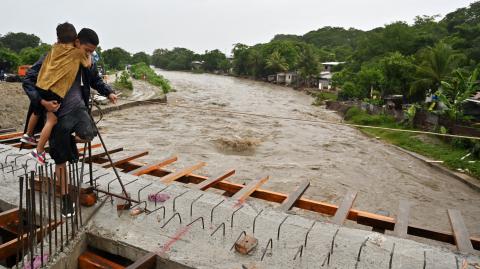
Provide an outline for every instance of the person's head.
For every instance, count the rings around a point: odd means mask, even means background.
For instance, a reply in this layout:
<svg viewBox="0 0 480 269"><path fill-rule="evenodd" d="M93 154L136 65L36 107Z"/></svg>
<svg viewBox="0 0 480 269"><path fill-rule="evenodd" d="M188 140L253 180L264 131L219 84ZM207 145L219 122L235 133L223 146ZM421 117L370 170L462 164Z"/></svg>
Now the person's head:
<svg viewBox="0 0 480 269"><path fill-rule="evenodd" d="M75 41L77 37L77 33L75 27L71 24L67 22L61 24L59 24L56 29L57 37L57 41L64 44L71 43L75 42Z"/></svg>
<svg viewBox="0 0 480 269"><path fill-rule="evenodd" d="M82 28L84 29L81 29L77 36L77 38L75 42L75 46L78 48L82 49L86 52L90 54L94 52L99 43L99 39L97 34L96 33L96 32L91 29L87 28Z"/></svg>

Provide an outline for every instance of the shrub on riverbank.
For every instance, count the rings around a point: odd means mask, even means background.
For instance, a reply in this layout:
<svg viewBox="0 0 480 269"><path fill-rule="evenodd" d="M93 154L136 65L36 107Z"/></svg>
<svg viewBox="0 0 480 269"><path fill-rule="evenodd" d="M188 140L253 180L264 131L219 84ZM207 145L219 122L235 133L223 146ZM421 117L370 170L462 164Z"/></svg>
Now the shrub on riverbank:
<svg viewBox="0 0 480 269"><path fill-rule="evenodd" d="M114 87L122 91L126 91L131 92L133 89L133 85L129 74L125 71L123 71L120 76L116 79L114 83Z"/></svg>
<svg viewBox="0 0 480 269"><path fill-rule="evenodd" d="M144 64L143 62L132 65L130 69L133 78L138 79L144 79L150 83L150 84L161 87L163 91L165 94L169 92L171 90L171 86L168 80L166 80L163 76L156 74L154 70L145 64L145 63Z"/></svg>
<svg viewBox="0 0 480 269"><path fill-rule="evenodd" d="M314 100L312 104L316 106L323 105L325 104L325 101L329 100L336 101L337 99L337 95L336 93L324 92L320 92L313 95L315 99Z"/></svg>
<svg viewBox="0 0 480 269"><path fill-rule="evenodd" d="M407 150L412 151L436 160L443 161L444 165L454 170L460 169L480 180L480 160L472 155L464 158L472 149L469 145L473 143L462 143L471 141L465 141L461 138L462 144L459 139L441 139L428 135L412 133L366 128L358 128L363 132L370 136L376 137ZM371 115L357 107L352 107L346 112L345 119L350 123L364 125L392 128L405 129L401 124L397 123L393 117L386 115Z"/></svg>

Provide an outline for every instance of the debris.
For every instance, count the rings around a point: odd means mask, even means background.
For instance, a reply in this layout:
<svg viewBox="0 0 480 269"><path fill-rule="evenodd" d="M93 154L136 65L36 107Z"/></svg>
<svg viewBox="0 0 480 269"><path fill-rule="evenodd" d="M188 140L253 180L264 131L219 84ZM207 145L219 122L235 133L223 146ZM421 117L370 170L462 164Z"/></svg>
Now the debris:
<svg viewBox="0 0 480 269"><path fill-rule="evenodd" d="M141 208L137 208L139 207L135 208L130 211L130 215L132 216L136 216L144 212L145 211Z"/></svg>
<svg viewBox="0 0 480 269"><path fill-rule="evenodd" d="M252 251L258 244L258 240L251 236L247 235L235 243L235 250L240 253L246 255Z"/></svg>
<svg viewBox="0 0 480 269"><path fill-rule="evenodd" d="M36 269L41 268L42 261L42 257L40 255L36 255L33 261L33 267L32 265L30 262L30 261L25 263L24 265L24 269L29 269L33 268ZM44 254L43 257L43 263L45 263L46 265L49 256L48 254Z"/></svg>
<svg viewBox="0 0 480 269"><path fill-rule="evenodd" d="M170 197L170 195L163 193L159 193L155 194L149 194L148 196L148 200L151 202L163 202L167 201Z"/></svg>

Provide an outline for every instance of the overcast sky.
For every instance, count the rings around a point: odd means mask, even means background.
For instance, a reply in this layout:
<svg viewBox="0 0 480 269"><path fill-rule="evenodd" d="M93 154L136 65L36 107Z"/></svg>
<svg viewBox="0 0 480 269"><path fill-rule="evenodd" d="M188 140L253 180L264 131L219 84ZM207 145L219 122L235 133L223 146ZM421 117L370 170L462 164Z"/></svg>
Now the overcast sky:
<svg viewBox="0 0 480 269"><path fill-rule="evenodd" d="M52 43L56 40L55 28L58 23L68 21L74 24L78 31L83 27L93 28L99 34L101 47L105 49L119 46L131 52L145 51L150 53L157 48L185 47L200 52L217 48L229 55L233 44L242 43L250 45L269 41L276 34L301 34L326 26L352 27L367 30L392 22L401 20L411 23L416 15L444 15L461 7L467 6L475 0L337 0L330 1L320 0L134 0L124 0L1 0L0 34L11 32L22 32L33 33L40 37L43 42Z"/></svg>

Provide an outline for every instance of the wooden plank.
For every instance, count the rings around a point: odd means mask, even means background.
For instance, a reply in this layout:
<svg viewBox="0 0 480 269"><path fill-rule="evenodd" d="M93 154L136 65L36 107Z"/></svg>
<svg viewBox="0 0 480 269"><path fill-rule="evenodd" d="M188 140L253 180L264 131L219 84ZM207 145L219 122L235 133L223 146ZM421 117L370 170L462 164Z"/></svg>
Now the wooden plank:
<svg viewBox="0 0 480 269"><path fill-rule="evenodd" d="M201 190L205 190L213 186L217 183L235 174L235 170L233 169L232 169L218 176L205 180L202 182L194 186L194 188Z"/></svg>
<svg viewBox="0 0 480 269"><path fill-rule="evenodd" d="M132 155L127 156L114 160L112 160L113 166L117 166L117 165L125 163L138 158L148 155L149 152L148 151L144 151L142 152L136 153ZM108 168L112 166L112 165L109 161L107 164L102 167L104 168Z"/></svg>
<svg viewBox="0 0 480 269"><path fill-rule="evenodd" d="M342 225L347 218L350 210L353 205L354 201L356 197L357 193L356 191L348 191L346 195L342 201L334 216L332 220L333 223L338 225Z"/></svg>
<svg viewBox="0 0 480 269"><path fill-rule="evenodd" d="M451 224L455 242L458 250L462 252L469 253L474 253L474 250L472 244L469 239L470 237L469 233L466 227L462 216L460 211L455 209L448 209L448 213L449 219Z"/></svg>
<svg viewBox="0 0 480 269"><path fill-rule="evenodd" d="M107 154L105 151L95 154L92 154L91 158L87 157L89 156L86 157L85 161L88 162L91 160L96 161L101 158L105 157ZM123 147L119 147L121 148L116 148L108 151L108 155L109 153L110 155L116 153L120 152L124 150ZM80 161L82 161L82 158L80 158ZM105 162L107 161L109 160L105 160Z"/></svg>
<svg viewBox="0 0 480 269"><path fill-rule="evenodd" d="M399 204L399 210L396 219L396 221L394 229L394 234L399 237L404 238L406 238L408 231L409 218L410 210L410 205L409 201L401 200Z"/></svg>
<svg viewBox="0 0 480 269"><path fill-rule="evenodd" d="M112 261L98 255L94 253L89 251L85 251L85 252L81 254L78 258L78 268L81 269L124 269L125 267Z"/></svg>
<svg viewBox="0 0 480 269"><path fill-rule="evenodd" d="M304 193L310 185L310 182L307 180L303 180L300 184L296 189L296 190L289 194L287 197L278 208L283 211L287 211L291 209L297 201Z"/></svg>
<svg viewBox="0 0 480 269"><path fill-rule="evenodd" d="M160 181L164 183L168 184L184 176L189 174L194 171L206 165L206 163L205 162L201 162L199 163L189 167L184 168L176 172L172 173L160 178Z"/></svg>
<svg viewBox="0 0 480 269"><path fill-rule="evenodd" d="M152 269L156 268L156 266L157 254L155 253L150 252L136 261L132 264L129 266L125 268L127 269Z"/></svg>
<svg viewBox="0 0 480 269"><path fill-rule="evenodd" d="M1 228L10 232L17 234L18 223L17 225L16 221L17 223L19 219L19 208L14 208L0 213L0 228Z"/></svg>
<svg viewBox="0 0 480 269"><path fill-rule="evenodd" d="M101 147L103 145L101 144L92 144L91 147L92 149ZM82 147L78 149L78 151L79 153L84 151L86 149ZM87 148L88 150L88 147Z"/></svg>
<svg viewBox="0 0 480 269"><path fill-rule="evenodd" d="M269 177L270 176L266 176L266 177L251 181L251 182L244 187L239 191L235 193L235 194L232 198L237 200L240 202L242 202L246 200L253 192L267 181L268 181Z"/></svg>
<svg viewBox="0 0 480 269"><path fill-rule="evenodd" d="M133 175L138 176L149 173L151 171L167 165L177 161L177 157L175 156L176 157L171 157L163 160L159 162L152 163L138 168L132 171L128 172L129 174Z"/></svg>
<svg viewBox="0 0 480 269"><path fill-rule="evenodd" d="M21 138L21 137L23 134L23 132L12 132L14 133L1 134L0 136L0 140L5 140L13 138Z"/></svg>
<svg viewBox="0 0 480 269"><path fill-rule="evenodd" d="M4 129L0 129L0 134L8 133L13 132L15 132L15 129L13 128L8 128Z"/></svg>

